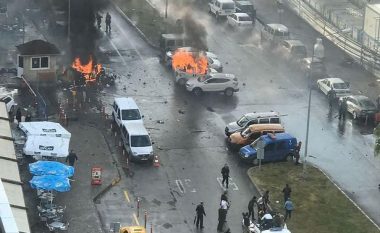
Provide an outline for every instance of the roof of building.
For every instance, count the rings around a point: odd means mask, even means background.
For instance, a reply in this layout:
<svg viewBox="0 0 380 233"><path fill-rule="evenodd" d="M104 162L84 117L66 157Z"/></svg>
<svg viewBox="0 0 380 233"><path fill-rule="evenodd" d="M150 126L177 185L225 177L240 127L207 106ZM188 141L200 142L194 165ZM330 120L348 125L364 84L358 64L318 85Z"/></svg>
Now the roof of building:
<svg viewBox="0 0 380 233"><path fill-rule="evenodd" d="M26 43L16 46L21 55L59 55L60 53L59 49L53 44L46 41L40 40L33 40Z"/></svg>
<svg viewBox="0 0 380 233"><path fill-rule="evenodd" d="M0 223L3 227L4 232L7 233L21 232L30 233L30 230L23 192L16 155L13 144L12 133L11 131L5 104L4 102L0 102L0 169Z"/></svg>

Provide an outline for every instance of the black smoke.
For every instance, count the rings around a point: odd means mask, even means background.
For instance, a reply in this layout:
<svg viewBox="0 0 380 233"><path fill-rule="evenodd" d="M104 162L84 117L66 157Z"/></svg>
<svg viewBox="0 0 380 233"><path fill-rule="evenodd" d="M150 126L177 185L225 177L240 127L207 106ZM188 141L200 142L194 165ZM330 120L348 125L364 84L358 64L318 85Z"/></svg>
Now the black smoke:
<svg viewBox="0 0 380 233"><path fill-rule="evenodd" d="M208 50L207 43L207 32L205 26L195 21L190 13L187 13L183 18L183 22L184 32L187 38L191 42L192 46L193 47L202 50Z"/></svg>
<svg viewBox="0 0 380 233"><path fill-rule="evenodd" d="M96 14L101 11L106 7L108 0L70 0L70 34L71 60L77 57L81 58L82 63L86 64L92 55L95 60L96 48L97 41L101 36L101 34L96 27L95 22L96 18ZM103 12L103 23L105 18L105 14Z"/></svg>

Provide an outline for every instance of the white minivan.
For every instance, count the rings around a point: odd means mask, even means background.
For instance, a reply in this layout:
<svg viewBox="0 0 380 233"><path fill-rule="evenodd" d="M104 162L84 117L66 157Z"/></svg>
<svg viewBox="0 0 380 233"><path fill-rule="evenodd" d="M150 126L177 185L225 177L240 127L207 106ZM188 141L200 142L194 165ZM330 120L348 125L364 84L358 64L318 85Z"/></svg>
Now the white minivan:
<svg viewBox="0 0 380 233"><path fill-rule="evenodd" d="M153 161L153 156L154 158L152 143L149 135L143 124L136 122L123 122L121 129L121 136L123 143L123 145L128 155L130 161Z"/></svg>
<svg viewBox="0 0 380 233"><path fill-rule="evenodd" d="M121 127L122 123L125 122L137 122L142 124L143 122L142 118L143 118L137 105L133 98L129 97L122 97L118 98L115 98L114 101L112 111L112 116L115 123L120 127Z"/></svg>
<svg viewBox="0 0 380 233"><path fill-rule="evenodd" d="M215 15L216 19L218 19L221 17L225 17L232 14L236 12L234 0L212 0L209 4L209 13L211 13Z"/></svg>

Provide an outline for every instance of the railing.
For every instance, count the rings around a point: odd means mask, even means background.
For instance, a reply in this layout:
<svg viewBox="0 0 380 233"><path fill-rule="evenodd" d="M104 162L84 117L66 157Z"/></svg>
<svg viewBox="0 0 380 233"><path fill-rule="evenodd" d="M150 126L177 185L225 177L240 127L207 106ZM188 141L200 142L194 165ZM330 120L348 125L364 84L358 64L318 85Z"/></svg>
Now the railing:
<svg viewBox="0 0 380 233"><path fill-rule="evenodd" d="M325 19L321 14L311 7L308 3L301 0L287 0L287 6L307 22L316 30L344 51L348 55L367 70L375 75L375 76L380 77L380 56L377 51L367 47L355 40L351 37L347 35L343 32L337 27Z"/></svg>

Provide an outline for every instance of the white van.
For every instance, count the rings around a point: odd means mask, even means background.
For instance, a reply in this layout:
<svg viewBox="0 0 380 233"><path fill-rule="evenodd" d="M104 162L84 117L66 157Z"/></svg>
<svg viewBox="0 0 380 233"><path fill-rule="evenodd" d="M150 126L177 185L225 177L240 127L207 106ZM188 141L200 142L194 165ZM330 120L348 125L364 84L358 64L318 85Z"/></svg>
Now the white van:
<svg viewBox="0 0 380 233"><path fill-rule="evenodd" d="M123 145L129 157L129 161L153 161L153 156L154 158L152 143L149 135L143 124L136 122L123 122L121 129L121 136L123 143Z"/></svg>
<svg viewBox="0 0 380 233"><path fill-rule="evenodd" d="M209 3L209 12L215 15L216 19L218 19L221 17L225 17L232 14L236 12L234 0L211 0L213 1Z"/></svg>
<svg viewBox="0 0 380 233"><path fill-rule="evenodd" d="M142 124L143 123L142 116L138 107L133 98L129 97L122 97L120 98L115 98L114 100L112 112L112 116L115 123L120 127L121 127L122 123L125 122L137 122Z"/></svg>

